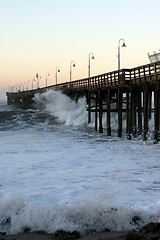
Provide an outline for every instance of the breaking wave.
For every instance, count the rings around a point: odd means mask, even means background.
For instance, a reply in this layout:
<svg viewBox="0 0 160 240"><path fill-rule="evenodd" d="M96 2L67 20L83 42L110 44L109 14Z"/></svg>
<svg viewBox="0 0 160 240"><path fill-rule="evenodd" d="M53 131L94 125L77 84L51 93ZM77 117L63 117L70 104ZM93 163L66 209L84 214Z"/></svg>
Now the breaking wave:
<svg viewBox="0 0 160 240"><path fill-rule="evenodd" d="M35 98L34 98L36 106L41 107L46 110L51 114L55 116L56 117L58 122L66 124L66 125L79 126L87 125L87 117L86 106L86 102L85 98L80 98L77 103L76 101L72 100L67 96L63 94L59 91L49 90L48 92L40 94L36 94Z"/></svg>
<svg viewBox="0 0 160 240"><path fill-rule="evenodd" d="M45 204L30 203L28 204L22 199L17 196L10 198L2 198L0 202L1 209L0 210L0 231L9 233L7 234L19 233L25 231L26 229L30 231L43 230L49 233L53 233L58 230L71 231L79 230L82 234L91 231L101 231L105 229L109 229L111 231L115 231L138 230L144 225L150 222L155 222L159 220L159 212L152 214L145 211L139 210L135 210L125 207L111 207L109 203L107 207L107 202L97 201L98 200L86 201L76 205L63 204L65 205L51 204Z"/></svg>

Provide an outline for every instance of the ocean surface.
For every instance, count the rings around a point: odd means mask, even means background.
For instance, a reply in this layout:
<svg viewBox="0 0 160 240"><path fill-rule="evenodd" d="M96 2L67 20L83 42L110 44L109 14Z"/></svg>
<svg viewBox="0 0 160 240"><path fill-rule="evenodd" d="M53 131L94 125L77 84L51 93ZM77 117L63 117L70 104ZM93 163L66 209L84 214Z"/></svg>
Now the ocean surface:
<svg viewBox="0 0 160 240"><path fill-rule="evenodd" d="M80 99L77 103L71 100L60 92L49 91L41 95L36 95L35 100L36 109L22 110L18 109L12 106L7 106L5 102L0 102L0 232L15 233L23 232L25 229L36 230L44 230L47 232L52 233L60 229L67 231L72 231L77 230L83 232L94 230L99 231L105 229L109 229L113 231L119 231L139 228L147 223L160 220L160 144L153 144L152 132L150 132L148 142L143 142L141 138L126 139L124 130L122 139L116 136L117 120L115 115L112 115L112 129L116 129L112 133L112 137L108 137L105 128L103 134L94 131L94 122L88 125L85 99ZM106 118L104 115L104 122Z"/></svg>

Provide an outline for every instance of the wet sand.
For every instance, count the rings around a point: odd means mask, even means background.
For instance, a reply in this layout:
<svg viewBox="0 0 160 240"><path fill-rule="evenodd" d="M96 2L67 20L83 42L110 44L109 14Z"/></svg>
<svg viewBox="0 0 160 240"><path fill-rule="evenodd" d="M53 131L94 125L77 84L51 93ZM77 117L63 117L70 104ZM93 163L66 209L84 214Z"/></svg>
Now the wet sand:
<svg viewBox="0 0 160 240"><path fill-rule="evenodd" d="M77 238L64 236L55 236L55 234L50 234L44 233L40 232L42 233L23 233L12 235L0 235L0 240L77 240L75 239L84 240L141 240L139 239L146 240L152 240L150 239L159 240L160 238L160 233L156 234L154 233L144 234L137 232L100 232L84 235L86 236L81 236Z"/></svg>
<svg viewBox="0 0 160 240"><path fill-rule="evenodd" d="M136 232L132 231L120 232L110 232L106 230L102 232L92 232L85 235L83 235L76 231L72 232L66 232L62 230L60 230L53 234L47 234L46 232L42 231L29 232L25 232L13 235L7 235L4 233L0 233L0 240L77 240L75 239L84 240L141 240L139 239L146 240L160 240L160 222L155 222L157 223L150 223L143 227L140 231Z"/></svg>
<svg viewBox="0 0 160 240"><path fill-rule="evenodd" d="M20 233L22 234L10 235L2 235L0 236L0 240L72 240L76 238L68 237L68 238L64 236L64 237L55 236L54 234L38 233ZM98 233L94 233L83 236L79 236L81 237L76 239L83 240L125 240L126 233L118 233L104 232L100 232Z"/></svg>

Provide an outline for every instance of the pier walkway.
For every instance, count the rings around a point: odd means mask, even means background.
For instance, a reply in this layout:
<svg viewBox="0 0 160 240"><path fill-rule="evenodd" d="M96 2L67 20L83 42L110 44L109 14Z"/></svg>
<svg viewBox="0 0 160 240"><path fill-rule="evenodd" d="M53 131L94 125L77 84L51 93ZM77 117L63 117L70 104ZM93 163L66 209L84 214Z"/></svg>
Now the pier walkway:
<svg viewBox="0 0 160 240"><path fill-rule="evenodd" d="M50 89L59 90L73 98L77 99L82 96L86 96L88 116L88 123L91 123L91 118L95 113L95 129L96 131L99 125L99 132L103 132L103 124L102 117L103 113L106 113L107 131L109 137L111 134L111 121L112 113L116 113L118 121L117 131L118 137L122 136L123 115L125 114L125 119L126 133L129 138L142 134L143 140L147 140L147 134L149 130L149 120L154 117L154 142L158 143L159 139L160 119L159 115L160 111L160 61L157 62L140 66L130 69L123 69L106 73L88 78L78 80L59 84L27 91L10 92L6 92L8 105L14 104L24 109L31 107L35 93L42 93L47 91Z"/></svg>

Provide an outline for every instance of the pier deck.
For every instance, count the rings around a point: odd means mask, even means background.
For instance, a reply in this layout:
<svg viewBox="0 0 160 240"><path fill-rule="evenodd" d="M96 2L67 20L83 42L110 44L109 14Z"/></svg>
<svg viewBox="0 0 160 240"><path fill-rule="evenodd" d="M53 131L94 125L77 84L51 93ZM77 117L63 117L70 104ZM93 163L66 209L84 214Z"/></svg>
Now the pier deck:
<svg viewBox="0 0 160 240"><path fill-rule="evenodd" d="M158 143L159 139L160 117L159 118L160 108L160 62L157 62L130 69L124 69L110 72L88 78L78 80L59 84L27 91L10 92L6 92L8 105L13 104L25 109L31 106L33 102L33 98L36 93L42 93L52 89L59 90L73 98L73 97L77 99L82 96L86 96L88 116L88 123L90 123L93 113L95 113L95 130L97 130L99 124L99 132L103 132L103 126L102 117L103 113L106 113L107 131L109 137L111 134L111 113L117 113L118 122L117 131L118 137L122 137L122 118L124 113L126 116L126 133L129 139L133 136L140 135L142 134L143 140L147 140L147 134L149 129L148 124L149 120L154 116L154 142Z"/></svg>

